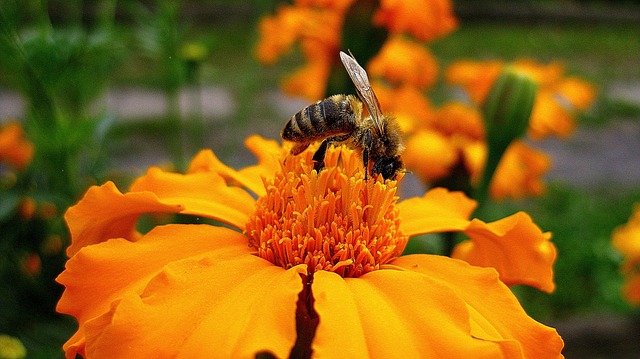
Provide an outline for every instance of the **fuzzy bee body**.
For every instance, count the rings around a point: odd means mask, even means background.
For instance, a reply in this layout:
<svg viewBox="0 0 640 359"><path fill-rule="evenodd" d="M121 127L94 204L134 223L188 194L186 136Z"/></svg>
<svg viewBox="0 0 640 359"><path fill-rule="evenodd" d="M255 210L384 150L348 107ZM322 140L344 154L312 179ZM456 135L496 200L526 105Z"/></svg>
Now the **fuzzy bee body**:
<svg viewBox="0 0 640 359"><path fill-rule="evenodd" d="M352 95L335 95L317 102L305 108L294 115L286 124L280 136L285 140L296 142L296 145L291 153L296 155L303 151L310 143L333 136L349 134L356 130L359 124L362 111L362 104Z"/></svg>
<svg viewBox="0 0 640 359"><path fill-rule="evenodd" d="M369 161L373 162L371 169L371 175L381 174L384 179L393 179L399 171L403 170L403 164L400 158L400 154L403 149L401 134L399 127L393 118L382 114L378 101L370 85L365 70L351 57L341 51L340 56L345 67L355 86L361 101L353 95L334 95L308 106L292 116L280 134L284 140L295 142L295 146L291 150L291 155L296 155L302 152L313 142L323 140L313 157L315 163L314 168L319 172L324 166L324 159L327 147L331 144L350 141L352 145L362 153L366 179L369 171ZM362 119L363 102L371 116Z"/></svg>

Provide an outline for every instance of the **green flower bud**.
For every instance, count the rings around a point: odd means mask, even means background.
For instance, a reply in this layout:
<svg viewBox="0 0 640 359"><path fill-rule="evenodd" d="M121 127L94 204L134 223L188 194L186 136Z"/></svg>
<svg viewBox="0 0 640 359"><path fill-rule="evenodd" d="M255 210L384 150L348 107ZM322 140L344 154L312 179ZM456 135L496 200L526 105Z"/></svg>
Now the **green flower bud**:
<svg viewBox="0 0 640 359"><path fill-rule="evenodd" d="M537 85L530 77L510 67L506 67L494 84L484 104L483 109L488 147L505 150L512 141L524 135L527 130L536 95ZM503 153L495 153L501 156Z"/></svg>
<svg viewBox="0 0 640 359"><path fill-rule="evenodd" d="M485 125L486 141L488 150L487 159L481 181L476 189L474 198L480 203L478 209L482 207L488 198L488 194L491 181L500 161L506 150L511 143L525 134L529 124L537 90L537 84L528 76L510 67L506 67L494 84L483 106L483 112Z"/></svg>

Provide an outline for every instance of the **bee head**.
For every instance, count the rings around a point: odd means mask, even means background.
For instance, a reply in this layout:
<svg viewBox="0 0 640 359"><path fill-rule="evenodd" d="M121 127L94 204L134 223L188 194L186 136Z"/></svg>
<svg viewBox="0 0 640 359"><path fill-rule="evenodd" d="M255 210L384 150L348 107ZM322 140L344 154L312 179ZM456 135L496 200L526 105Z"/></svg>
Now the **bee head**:
<svg viewBox="0 0 640 359"><path fill-rule="evenodd" d="M372 175L381 174L384 179L394 179L399 171L404 167L399 155L392 157L382 157L377 160L374 164L372 168Z"/></svg>

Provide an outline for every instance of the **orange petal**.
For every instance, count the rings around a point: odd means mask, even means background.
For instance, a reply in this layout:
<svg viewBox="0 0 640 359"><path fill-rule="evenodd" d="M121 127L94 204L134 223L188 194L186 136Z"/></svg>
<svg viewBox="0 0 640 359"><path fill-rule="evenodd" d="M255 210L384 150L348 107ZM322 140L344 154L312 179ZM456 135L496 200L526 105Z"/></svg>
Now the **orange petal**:
<svg viewBox="0 0 640 359"><path fill-rule="evenodd" d="M562 106L557 100L557 94L551 91L545 90L540 90L537 94L529 125L528 134L534 139L538 140L553 135L563 138L569 137L573 132L576 126L575 121L568 109Z"/></svg>
<svg viewBox="0 0 640 359"><path fill-rule="evenodd" d="M629 219L626 223L615 228L612 234L612 243L615 249L623 255L626 261L633 264L627 267L632 270L636 262L640 262L640 202L634 206L633 212Z"/></svg>
<svg viewBox="0 0 640 359"><path fill-rule="evenodd" d="M469 217L476 206L476 202L468 198L461 192L451 192L443 188L436 188L429 191L422 197L410 198L399 203L398 206L400 213L400 217L402 221L400 229L405 235L412 236L429 233L449 231L460 231L465 229L469 224Z"/></svg>
<svg viewBox="0 0 640 359"><path fill-rule="evenodd" d="M145 175L137 179L131 186L131 192L138 192L148 191L154 193L164 203L179 205L183 207L181 213L214 219L228 224L240 229L243 229L248 219L249 214L254 211L254 205L255 201L249 193L238 187L228 186L225 180L217 173L207 172L190 173L185 175L163 171L159 168L150 168Z"/></svg>
<svg viewBox="0 0 640 359"><path fill-rule="evenodd" d="M523 284L530 285L546 292L552 292L555 287L552 267L556 257L556 247L550 242L551 232L543 233L525 212L520 212L508 217L488 224L477 219L473 220L465 232L471 239L460 244L455 248L452 257L464 260L473 265L485 267L494 267L500 275L501 280L508 285Z"/></svg>
<svg viewBox="0 0 640 359"><path fill-rule="evenodd" d="M436 279L455 293L449 294L452 304L459 300L465 301L467 307L472 337L500 344L506 352L510 352L513 356L507 354L503 357L542 358L562 358L561 352L563 345L563 341L554 329L540 324L527 315L509 289L498 279L498 275L493 269L473 267L464 262L451 259L447 257L428 255L409 255L396 258L391 264L406 270L420 273L428 277ZM401 303L411 296L406 296L396 299ZM520 347L518 351L513 348L516 344ZM432 290L428 295L434 295L436 291ZM478 355L471 355L468 357L478 357ZM418 286L414 285L412 289Z"/></svg>
<svg viewBox="0 0 640 359"><path fill-rule="evenodd" d="M298 294L302 289L302 281L299 274L305 272L305 265L285 270L257 257L244 254L226 256L210 255L178 261L166 265L162 271L151 280L141 295L129 292L102 317L87 324L87 354L91 357L128 358L162 357L189 358L237 357L242 358L254 357L257 352L268 351L279 357L287 356L296 339L295 311Z"/></svg>
<svg viewBox="0 0 640 359"><path fill-rule="evenodd" d="M166 264L182 259L205 254L222 258L244 256L250 257L246 237L239 233L225 228L205 225L169 225L155 228L135 243L119 238L83 248L67 262L65 271L60 274L57 281L66 287L57 307L58 312L73 315L79 321L79 328L75 335L66 343L64 348L70 358L75 357L75 352L83 353L84 333L86 322L109 311L111 303L121 298L127 293L140 294L153 276L158 274Z"/></svg>
<svg viewBox="0 0 640 359"><path fill-rule="evenodd" d="M429 128L433 121L433 117L435 110L432 106L429 99L422 90L408 85L392 88L381 81L374 81L372 85L383 109L394 115L399 123L404 133L409 133L416 128Z"/></svg>
<svg viewBox="0 0 640 359"><path fill-rule="evenodd" d="M491 61L479 62L468 60L459 60L450 65L445 72L445 76L448 83L459 86L466 90L472 100L479 104L483 103L495 81L504 67L504 63L499 61Z"/></svg>
<svg viewBox="0 0 640 359"><path fill-rule="evenodd" d="M543 178L551 166L551 160L547 154L528 145L524 141L518 140L512 143L508 148L500 162L491 184L490 191L492 198L500 200L507 198L518 199L528 196L538 196L542 194L546 188Z"/></svg>
<svg viewBox="0 0 640 359"><path fill-rule="evenodd" d="M445 135L452 137L462 137L469 140L483 141L485 137L485 133L483 118L478 108L459 102L450 102L440 107L435 114L433 127Z"/></svg>
<svg viewBox="0 0 640 359"><path fill-rule="evenodd" d="M532 78L539 86L544 87L548 86L560 80L565 71L565 67L563 63L556 61L545 64L538 63L532 59L526 58L520 58L512 63L513 67L519 72Z"/></svg>
<svg viewBox="0 0 640 359"><path fill-rule="evenodd" d="M433 55L422 43L411 41L404 37L400 36L391 36L386 41L376 56L372 58L368 64L368 69L371 76L380 76L392 83L422 89L430 87L436 82L438 75L438 66L436 58Z"/></svg>
<svg viewBox="0 0 640 359"><path fill-rule="evenodd" d="M557 88L557 93L569 102L575 108L580 111L586 111L596 98L597 90L593 85L578 78L573 77L569 77L559 82L556 86Z"/></svg>
<svg viewBox="0 0 640 359"><path fill-rule="evenodd" d="M179 213L184 207L180 204L163 203L152 192L135 192L123 194L119 191L113 182L108 182L103 185L91 187L77 204L69 208L65 214L65 219L69 227L73 243L67 248L67 255L72 256L84 246L105 241L111 238L123 238L134 241L140 236L135 230L135 224L141 215L147 213Z"/></svg>
<svg viewBox="0 0 640 359"><path fill-rule="evenodd" d="M320 357L336 358L340 357L361 358L371 357L426 358L458 358L501 357L505 354L499 344L474 337L469 320L469 314L465 302L440 278L427 276L416 272L388 269L371 272L359 278L344 279L333 273L315 272L312 287L315 303L315 309L320 319L313 343L314 354ZM512 346L505 351L515 354L519 348Z"/></svg>
<svg viewBox="0 0 640 359"><path fill-rule="evenodd" d="M261 196L265 192L263 183L260 178L252 178L242 175L234 169L226 165L221 161L217 157L211 150L202 150L193 158L187 171L187 174L207 172L216 173L226 180L228 185L237 185L246 188L256 194Z"/></svg>
<svg viewBox="0 0 640 359"><path fill-rule="evenodd" d="M211 150L202 150L192 161L187 173L206 172L214 172L220 175L230 184L234 184L248 189L257 195L262 196L266 193L262 177L272 177L276 170L280 169L280 160L287 152L275 141L266 139L260 136L254 135L249 137L245 140L245 144L258 159L258 164L254 166L249 166L238 171L222 163Z"/></svg>
<svg viewBox="0 0 640 359"><path fill-rule="evenodd" d="M258 24L258 28L260 39L256 48L256 56L262 62L268 64L273 64L280 56L289 51L302 34L306 21L313 13L307 9L294 6L281 6L275 15L262 18Z"/></svg>
<svg viewBox="0 0 640 359"><path fill-rule="evenodd" d="M258 160L258 164L256 165L243 168L238 171L239 175L251 180L252 184L251 188L257 195L262 196L266 194L263 178L271 178L275 176L275 172L281 169L281 159L288 155L288 150L283 148L278 142L261 137L261 136L254 135L249 137L245 141L245 146L255 155Z"/></svg>
<svg viewBox="0 0 640 359"><path fill-rule="evenodd" d="M322 60L309 60L306 64L300 67L286 77L281 83L282 90L287 94L294 96L301 96L311 101L317 100L323 97L326 89L326 84L331 68L331 64Z"/></svg>
<svg viewBox="0 0 640 359"><path fill-rule="evenodd" d="M453 11L453 5L451 1L447 0L414 0L410 1L402 0L381 0L378 11L374 14L373 23L376 25L383 25L392 33L408 33L423 41L430 41L440 37L454 30L457 26L457 20Z"/></svg>

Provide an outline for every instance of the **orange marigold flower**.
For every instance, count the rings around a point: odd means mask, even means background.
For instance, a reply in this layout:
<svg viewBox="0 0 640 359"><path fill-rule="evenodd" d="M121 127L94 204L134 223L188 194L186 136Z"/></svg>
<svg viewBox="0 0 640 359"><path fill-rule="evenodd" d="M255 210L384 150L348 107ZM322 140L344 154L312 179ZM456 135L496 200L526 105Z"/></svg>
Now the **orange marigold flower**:
<svg viewBox="0 0 640 359"><path fill-rule="evenodd" d="M540 64L531 59L524 58L514 61L511 65L520 72L525 74L536 82L541 87L545 87L557 83L562 77L565 71L564 65L557 61L546 64Z"/></svg>
<svg viewBox="0 0 640 359"><path fill-rule="evenodd" d="M564 78L564 67L559 63L555 62L545 65L539 64L529 59L522 59L509 64L514 68L525 73L535 81L539 87L530 121L528 134L535 139L540 139L551 135L566 137L573 133L575 126L575 117L581 112L586 110L594 101L596 94L595 88L586 82L574 77ZM471 100L479 104L484 102L493 84L506 64L500 61L474 62L465 60L454 63L446 71L445 77L449 83L460 86L468 93Z"/></svg>
<svg viewBox="0 0 640 359"><path fill-rule="evenodd" d="M436 110L432 110L429 121L423 121L416 125L415 131L409 134L403 158L407 167L427 183L432 183L448 175L457 164L461 163L466 166L469 173L473 174L482 169L474 167L476 158L468 159L467 154L474 154L472 149L479 145L483 144L484 132L482 120L478 111L473 107L458 103L449 103ZM484 158L477 157L477 161L484 161Z"/></svg>
<svg viewBox="0 0 640 359"><path fill-rule="evenodd" d="M30 141L26 139L22 126L17 121L11 121L4 124L0 127L0 163L4 162L19 170L23 170L32 160L34 153L34 146Z"/></svg>
<svg viewBox="0 0 640 359"><path fill-rule="evenodd" d="M406 33L410 34L423 41L430 41L438 38L454 30L457 26L457 20L453 12L453 6L450 0L381 0L379 9L374 16L374 24L384 26L388 28L390 32L397 34Z"/></svg>
<svg viewBox="0 0 640 359"><path fill-rule="evenodd" d="M483 103L489 93L493 84L500 74L504 65L503 61L490 61L480 62L468 60L459 60L448 66L445 72L445 78L450 84L462 87L467 93L472 101L476 103Z"/></svg>
<svg viewBox="0 0 640 359"><path fill-rule="evenodd" d="M440 132L431 130L419 130L412 134L406 142L406 148L403 154L403 160L406 166L422 180L431 183L449 174L452 168L460 159L460 152L456 145Z"/></svg>
<svg viewBox="0 0 640 359"><path fill-rule="evenodd" d="M546 89L541 89L537 93L529 124L528 134L534 139L542 139L551 134L555 135L562 138L567 138L573 133L576 126L573 115L563 104L558 102L558 97L554 92Z"/></svg>
<svg viewBox="0 0 640 359"><path fill-rule="evenodd" d="M596 98L597 92L594 86L581 79L573 77L568 77L559 82L556 86L557 94L572 107L579 111L586 111Z"/></svg>
<svg viewBox="0 0 640 359"><path fill-rule="evenodd" d="M259 26L260 39L256 49L256 54L259 60L267 64L272 64L281 56L290 50L296 42L300 42L307 64L285 79L282 84L284 91L290 94L301 95L313 100L322 97L332 65L337 61L337 55L341 38L341 30L345 12L350 2L342 1L331 4L321 1L302 1L293 6L281 6L275 15L266 17L261 20Z"/></svg>
<svg viewBox="0 0 640 359"><path fill-rule="evenodd" d="M410 86L402 86L395 88L391 88L379 81L373 81L372 86L380 103L382 108L388 113L393 115L397 119L404 134L411 132L415 129L424 127L433 121L433 116L435 112L429 100L422 91L417 88Z"/></svg>
<svg viewBox="0 0 640 359"><path fill-rule="evenodd" d="M335 55L329 55L337 53L337 48L333 52L324 48L326 47L313 38L302 40L302 46L303 52L308 60L307 63L285 78L282 83L282 88L285 93L302 96L308 99L314 100L320 98L324 95L327 84L327 79L329 76Z"/></svg>
<svg viewBox="0 0 640 359"><path fill-rule="evenodd" d="M445 135L450 136L463 137L469 140L483 140L485 135L483 121L481 116L477 109L458 102L452 102L444 105L438 109L434 117L433 127Z"/></svg>
<svg viewBox="0 0 640 359"><path fill-rule="evenodd" d="M537 96L530 121L529 133L533 139L540 139L552 134L561 137L567 137L572 134L576 125L574 119L580 112L587 110L590 105L594 102L596 95L596 90L591 84L576 78L562 79L551 85L540 90Z"/></svg>
<svg viewBox="0 0 640 359"><path fill-rule="evenodd" d="M424 88L430 87L436 82L438 74L438 66L436 58L422 45L399 36L395 36L388 39L375 57L371 59L368 65L368 69L370 76L374 77L378 76L383 77L390 82L394 84L400 84L411 87Z"/></svg>
<svg viewBox="0 0 640 359"><path fill-rule="evenodd" d="M280 56L289 50L298 39L305 23L305 18L310 17L312 12L308 9L289 6L283 6L278 9L277 15L265 17L260 21L258 26L261 40L258 44L256 51L257 56L259 60L265 63L270 64L274 63Z"/></svg>
<svg viewBox="0 0 640 359"><path fill-rule="evenodd" d="M546 191L546 185L543 179L551 167L551 160L547 154L532 147L521 141L514 141L508 148L503 156L491 182L489 190L492 197L497 200L508 199L520 199L530 196L540 196ZM486 162L487 150L486 144L478 141L466 145L462 150L464 163L474 182L479 180Z"/></svg>
<svg viewBox="0 0 640 359"><path fill-rule="evenodd" d="M404 162L409 169L425 182L433 183L447 176L458 164L462 164L474 182L480 179L486 161L487 149L482 118L477 108L453 102L432 111L429 121L422 122L424 126L414 125L406 142L406 149L403 155ZM546 188L543 178L551 167L551 160L546 154L527 145L523 142L517 140L507 149L493 178L490 189L490 195L495 199L518 198L541 195Z"/></svg>
<svg viewBox="0 0 640 359"><path fill-rule="evenodd" d="M613 245L624 257L624 261L622 265L622 271L626 279L626 282L622 289L623 295L629 303L636 305L640 305L640 204L637 204L631 216L626 224L622 225L615 229L612 235Z"/></svg>
<svg viewBox="0 0 640 359"><path fill-rule="evenodd" d="M509 147L502 158L490 185L490 193L493 198L498 200L507 198L520 199L529 196L540 196L546 191L546 185L542 180L551 167L551 158L545 153L533 148L522 141L514 141Z"/></svg>
<svg viewBox="0 0 640 359"><path fill-rule="evenodd" d="M562 340L554 330L529 318L494 269L474 267L462 261L434 255L400 256L408 239L417 234L462 230L470 236L510 242L515 238L537 241L543 235L524 213L491 224L468 219L476 203L462 194L436 188L422 196L398 202L396 181L364 180L360 154L343 146L329 148L324 171L313 171L312 148L296 156L287 156L288 149L258 137L250 137L246 143L258 157L259 164L236 171L221 163L210 150L196 156L186 174L168 173L154 167L134 182L129 192L123 194L111 183L89 189L82 200L65 213L72 237L66 269L57 279L66 287L57 310L75 316L80 328L64 346L67 358L84 357L250 357L267 351L278 357L299 356L328 357L488 357L561 358ZM168 224L140 234L135 228L137 217L148 212L182 213L227 224ZM519 271L509 277L511 268L500 268L500 276L518 281ZM534 271L549 280L550 272ZM531 272L521 279L529 284Z"/></svg>

